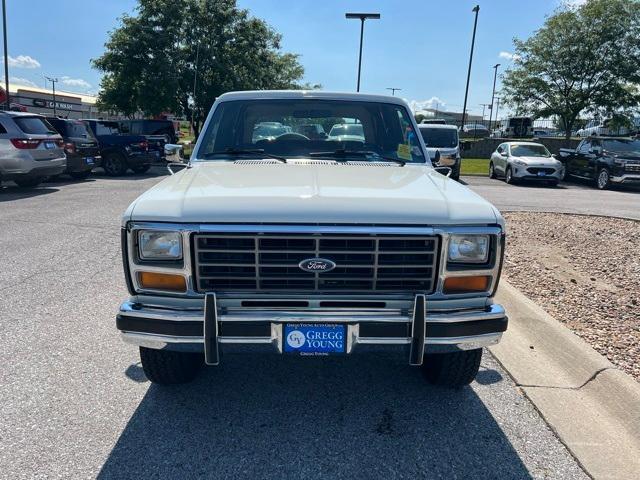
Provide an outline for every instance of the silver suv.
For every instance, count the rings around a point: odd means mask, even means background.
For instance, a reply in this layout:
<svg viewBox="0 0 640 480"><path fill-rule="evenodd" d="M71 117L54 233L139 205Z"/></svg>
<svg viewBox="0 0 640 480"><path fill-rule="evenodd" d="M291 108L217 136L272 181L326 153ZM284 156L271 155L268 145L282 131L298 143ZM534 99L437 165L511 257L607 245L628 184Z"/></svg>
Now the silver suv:
<svg viewBox="0 0 640 480"><path fill-rule="evenodd" d="M25 187L32 187L37 185L49 176L61 174L66 169L66 157L63 150L63 139L49 123L42 116L30 113L16 112L0 112L0 181L12 180L20 186Z"/></svg>

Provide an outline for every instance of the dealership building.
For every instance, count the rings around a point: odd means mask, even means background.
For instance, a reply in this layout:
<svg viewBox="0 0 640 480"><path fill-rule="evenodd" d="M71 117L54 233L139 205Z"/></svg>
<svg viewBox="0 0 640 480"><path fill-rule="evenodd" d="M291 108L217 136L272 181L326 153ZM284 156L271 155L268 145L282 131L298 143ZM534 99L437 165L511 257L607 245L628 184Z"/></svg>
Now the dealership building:
<svg viewBox="0 0 640 480"><path fill-rule="evenodd" d="M55 100L55 114L60 117L76 119L91 118L102 118L109 119L119 117L108 112L101 112L96 106L97 97L90 94L69 92L56 89ZM22 105L29 112L50 116L54 115L54 99L52 90L31 86L25 86L11 83L9 87L11 103Z"/></svg>

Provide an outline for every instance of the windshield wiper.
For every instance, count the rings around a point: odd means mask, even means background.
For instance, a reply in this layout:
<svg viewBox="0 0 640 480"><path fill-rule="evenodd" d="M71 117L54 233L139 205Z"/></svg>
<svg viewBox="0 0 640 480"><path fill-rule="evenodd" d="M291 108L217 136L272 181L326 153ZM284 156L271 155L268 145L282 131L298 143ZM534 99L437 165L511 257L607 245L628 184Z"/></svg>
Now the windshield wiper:
<svg viewBox="0 0 640 480"><path fill-rule="evenodd" d="M228 148L221 151L216 151L207 153L202 156L205 158L209 158L215 155L230 155L234 156L239 155L258 155L260 156L278 160L282 163L287 163L287 159L284 157L267 153L262 149L244 149Z"/></svg>
<svg viewBox="0 0 640 480"><path fill-rule="evenodd" d="M383 156L374 151L356 150L338 149L333 151L315 152L310 152L308 155L311 157L339 157L335 160L343 162L349 161L343 157L351 156L359 156L366 157L370 155L374 155L386 161L393 162L403 166L407 163L403 160L391 157Z"/></svg>

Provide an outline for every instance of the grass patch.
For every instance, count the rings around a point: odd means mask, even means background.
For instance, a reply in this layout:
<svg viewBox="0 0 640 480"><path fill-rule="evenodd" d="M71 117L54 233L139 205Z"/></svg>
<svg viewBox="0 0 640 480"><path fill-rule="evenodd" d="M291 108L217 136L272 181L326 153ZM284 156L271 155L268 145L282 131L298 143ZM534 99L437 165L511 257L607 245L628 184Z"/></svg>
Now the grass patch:
<svg viewBox="0 0 640 480"><path fill-rule="evenodd" d="M469 158L463 158L461 162L461 175L488 175L489 165L489 159Z"/></svg>

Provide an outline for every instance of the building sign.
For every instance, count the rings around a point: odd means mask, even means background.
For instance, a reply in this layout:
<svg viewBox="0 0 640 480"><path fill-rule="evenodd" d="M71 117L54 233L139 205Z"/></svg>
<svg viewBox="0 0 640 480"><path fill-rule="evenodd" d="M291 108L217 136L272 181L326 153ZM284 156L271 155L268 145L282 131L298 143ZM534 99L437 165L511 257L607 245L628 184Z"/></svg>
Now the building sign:
<svg viewBox="0 0 640 480"><path fill-rule="evenodd" d="M50 100L40 99L33 99L33 106L43 108L47 108L54 109L54 102ZM69 103L61 102L55 102L56 109L67 110L73 110L75 106L80 106Z"/></svg>

